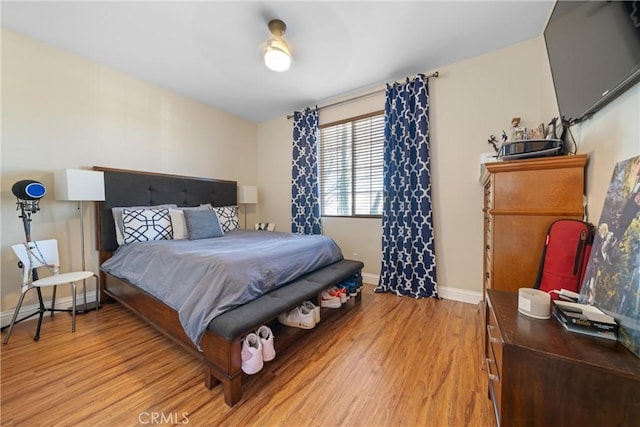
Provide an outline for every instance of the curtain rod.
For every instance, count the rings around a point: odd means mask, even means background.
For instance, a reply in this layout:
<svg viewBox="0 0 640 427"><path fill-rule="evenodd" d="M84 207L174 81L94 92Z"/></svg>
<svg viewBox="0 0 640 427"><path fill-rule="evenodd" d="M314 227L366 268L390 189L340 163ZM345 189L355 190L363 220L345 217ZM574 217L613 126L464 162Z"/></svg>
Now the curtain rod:
<svg viewBox="0 0 640 427"><path fill-rule="evenodd" d="M371 92L355 96L354 97L335 102L318 108L318 110L323 110L321 109L330 108L339 105L357 100L364 98L386 91L386 87L384 88L375 90ZM426 78L437 78L440 72L436 71L429 75L425 75ZM291 114L286 116L287 119L291 119L295 116ZM410 80L412 83L415 79Z"/></svg>

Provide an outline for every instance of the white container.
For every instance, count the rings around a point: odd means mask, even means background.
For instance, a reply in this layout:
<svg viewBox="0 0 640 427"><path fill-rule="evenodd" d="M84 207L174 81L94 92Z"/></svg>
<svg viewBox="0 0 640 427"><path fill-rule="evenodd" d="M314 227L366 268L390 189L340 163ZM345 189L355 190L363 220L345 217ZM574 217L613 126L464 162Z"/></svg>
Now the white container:
<svg viewBox="0 0 640 427"><path fill-rule="evenodd" d="M518 311L524 315L537 319L549 319L551 316L551 298L548 293L536 289L526 288L519 288L518 305Z"/></svg>

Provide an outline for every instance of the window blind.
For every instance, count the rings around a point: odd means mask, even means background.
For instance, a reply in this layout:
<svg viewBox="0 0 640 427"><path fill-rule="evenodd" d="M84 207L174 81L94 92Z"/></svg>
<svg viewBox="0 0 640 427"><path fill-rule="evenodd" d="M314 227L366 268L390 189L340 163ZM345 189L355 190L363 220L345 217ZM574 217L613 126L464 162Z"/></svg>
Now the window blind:
<svg viewBox="0 0 640 427"><path fill-rule="evenodd" d="M319 161L319 173L321 206L322 216L380 216L382 211L383 159L384 137L384 113L378 112L370 115L334 124L325 125L320 128Z"/></svg>

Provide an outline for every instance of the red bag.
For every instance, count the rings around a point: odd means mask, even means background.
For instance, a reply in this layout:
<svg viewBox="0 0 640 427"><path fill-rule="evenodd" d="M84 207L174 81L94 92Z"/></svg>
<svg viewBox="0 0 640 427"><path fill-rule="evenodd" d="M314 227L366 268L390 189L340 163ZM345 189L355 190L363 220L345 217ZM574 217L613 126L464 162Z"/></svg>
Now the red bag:
<svg viewBox="0 0 640 427"><path fill-rule="evenodd" d="M549 227L534 288L547 292L564 289L577 293L580 291L593 243L595 227L591 224L583 221L568 219L555 220ZM557 293L550 293L553 299L557 298Z"/></svg>

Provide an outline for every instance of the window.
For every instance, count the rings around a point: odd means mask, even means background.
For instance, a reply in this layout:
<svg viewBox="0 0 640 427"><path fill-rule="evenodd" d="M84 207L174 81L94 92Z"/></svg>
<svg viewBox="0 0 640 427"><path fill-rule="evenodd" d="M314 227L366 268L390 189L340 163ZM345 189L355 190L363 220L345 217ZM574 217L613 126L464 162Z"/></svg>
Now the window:
<svg viewBox="0 0 640 427"><path fill-rule="evenodd" d="M384 121L384 111L371 114L336 123L320 126L319 165L320 196L322 216L381 216L382 212Z"/></svg>

